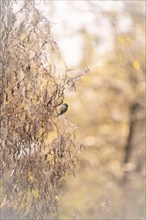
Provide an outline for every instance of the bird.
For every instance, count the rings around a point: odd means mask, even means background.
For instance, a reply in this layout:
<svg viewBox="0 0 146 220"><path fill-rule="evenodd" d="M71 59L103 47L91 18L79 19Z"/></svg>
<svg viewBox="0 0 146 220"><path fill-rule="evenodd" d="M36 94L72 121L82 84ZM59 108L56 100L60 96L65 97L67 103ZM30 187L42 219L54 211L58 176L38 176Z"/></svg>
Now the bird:
<svg viewBox="0 0 146 220"><path fill-rule="evenodd" d="M68 104L66 103L62 103L64 104L61 104L60 108L59 106L57 117L65 113L68 109Z"/></svg>

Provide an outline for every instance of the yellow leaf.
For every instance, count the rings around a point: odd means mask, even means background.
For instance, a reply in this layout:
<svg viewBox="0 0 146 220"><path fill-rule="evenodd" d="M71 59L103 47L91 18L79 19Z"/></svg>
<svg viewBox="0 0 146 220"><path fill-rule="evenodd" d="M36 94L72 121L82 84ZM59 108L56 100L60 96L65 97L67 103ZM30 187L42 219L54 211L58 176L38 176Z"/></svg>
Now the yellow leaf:
<svg viewBox="0 0 146 220"><path fill-rule="evenodd" d="M125 43L125 39L126 41L125 37L121 36L120 37L119 35L118 40L120 43Z"/></svg>
<svg viewBox="0 0 146 220"><path fill-rule="evenodd" d="M38 189L34 190L33 188L32 193L36 199L39 195L39 193Z"/></svg>
<svg viewBox="0 0 146 220"><path fill-rule="evenodd" d="M132 40L130 37L122 36L118 36L118 42L122 45L123 45L127 48L129 48L131 46Z"/></svg>
<svg viewBox="0 0 146 220"><path fill-rule="evenodd" d="M24 204L22 202L21 204L21 208L24 208Z"/></svg>
<svg viewBox="0 0 146 220"><path fill-rule="evenodd" d="M30 181L33 182L34 181L34 177L32 176L33 175L29 176Z"/></svg>
<svg viewBox="0 0 146 220"><path fill-rule="evenodd" d="M139 70L141 67L141 65L139 61L135 60L134 62L133 60L133 65L134 69Z"/></svg>
<svg viewBox="0 0 146 220"><path fill-rule="evenodd" d="M21 42L22 41L26 38L26 34L24 33L22 33L20 37Z"/></svg>

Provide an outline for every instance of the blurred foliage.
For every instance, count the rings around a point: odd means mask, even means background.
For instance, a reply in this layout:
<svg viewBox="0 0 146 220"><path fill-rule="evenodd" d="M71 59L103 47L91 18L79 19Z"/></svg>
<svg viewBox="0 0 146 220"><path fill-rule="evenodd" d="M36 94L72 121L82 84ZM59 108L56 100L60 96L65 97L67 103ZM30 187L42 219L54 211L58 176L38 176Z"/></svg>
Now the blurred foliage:
<svg viewBox="0 0 146 220"><path fill-rule="evenodd" d="M144 125L145 117L144 113L145 71L145 48L144 25L144 19L145 13L143 9L145 2L133 1L122 1L122 8L118 7L118 3L114 2L115 6L117 3L117 9L111 7L108 11L104 9L104 3L102 8L97 3L92 1L88 2L83 1L84 7L81 9L79 4L73 1L70 10L79 13L79 16L91 14L94 18L92 22L82 26L75 32L71 31L71 35L79 35L82 39L82 59L81 64L87 63L91 72L78 83L77 93L68 95L68 102L72 111L69 111L70 118L79 125L79 130L77 134L77 139L83 143L86 147L85 153L80 161L80 167L77 173L77 179L68 178L68 187L65 195L60 202L63 218L68 218L73 209L77 209L80 214L76 219L142 219L144 218L144 184L145 138ZM94 209L95 204L106 201L107 195L109 198L110 209L105 205L101 212L96 208L96 212L92 212L89 208ZM109 36L101 34L100 29L104 19L109 29ZM123 30L121 27L124 23L125 27L129 25L124 22L124 18L130 19L131 25ZM109 37L112 47L106 51L105 41L109 42ZM71 21L66 21L65 27L70 28L69 23ZM100 53L101 44L106 52Z"/></svg>

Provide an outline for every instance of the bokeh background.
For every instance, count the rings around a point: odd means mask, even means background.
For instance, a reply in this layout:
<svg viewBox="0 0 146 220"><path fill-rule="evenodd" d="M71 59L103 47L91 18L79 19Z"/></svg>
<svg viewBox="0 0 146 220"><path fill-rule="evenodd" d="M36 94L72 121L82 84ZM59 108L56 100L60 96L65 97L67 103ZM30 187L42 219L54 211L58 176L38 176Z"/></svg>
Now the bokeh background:
<svg viewBox="0 0 146 220"><path fill-rule="evenodd" d="M145 10L144 1L46 1L45 11L43 3L39 6L52 23L52 29L66 65L73 68L86 65L90 68L90 72L80 80L77 85L76 92L66 93L66 100L69 105L69 110L67 116L72 122L78 125L78 129L76 135L78 142L84 144L85 150L76 171L76 177L69 176L62 196L59 200L60 210L64 219L72 215L76 219L144 219L145 205L144 185L145 172L144 163L145 157L144 134L144 92L145 84L144 80L145 62L145 24L144 20L145 14Z"/></svg>
<svg viewBox="0 0 146 220"><path fill-rule="evenodd" d="M90 71L87 75L81 78L76 87L76 91L66 93L65 101L69 104L69 109L66 116L69 120L78 126L76 133L77 142L85 146L85 150L81 157L74 176L68 176L61 198L58 199L59 207L62 219L132 219L145 219L145 139L144 124L145 118L144 111L145 71L145 1L133 0L120 1L98 0L96 1L38 1L37 7L51 21L53 38L57 42L62 55L61 60L63 59L67 67L72 68L81 68L87 65Z"/></svg>

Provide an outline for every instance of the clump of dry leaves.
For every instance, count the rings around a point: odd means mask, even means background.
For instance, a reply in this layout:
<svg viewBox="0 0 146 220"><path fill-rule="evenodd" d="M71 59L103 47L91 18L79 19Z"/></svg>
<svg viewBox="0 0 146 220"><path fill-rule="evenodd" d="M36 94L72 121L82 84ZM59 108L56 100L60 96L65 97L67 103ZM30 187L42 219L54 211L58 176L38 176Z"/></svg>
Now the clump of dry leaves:
<svg viewBox="0 0 146 220"><path fill-rule="evenodd" d="M24 217L37 219L48 218L58 218L57 203L57 198L61 191L63 184L63 179L66 175L74 172L82 146L76 145L74 139L74 134L76 127L63 116L55 118L57 109L64 101L64 89L74 89L75 85L79 78L88 72L87 68L80 70L69 70L67 67L61 78L57 72L62 70L57 68L57 60L53 57L58 56L59 52L57 44L53 39L51 32L51 24L39 11L35 6L35 1L24 0L21 4L16 1L7 0L2 2L1 25L1 55L0 90L0 148L2 177L1 192L2 217L8 217L13 216L19 218ZM15 13L13 9L14 4L20 4L20 9Z"/></svg>

